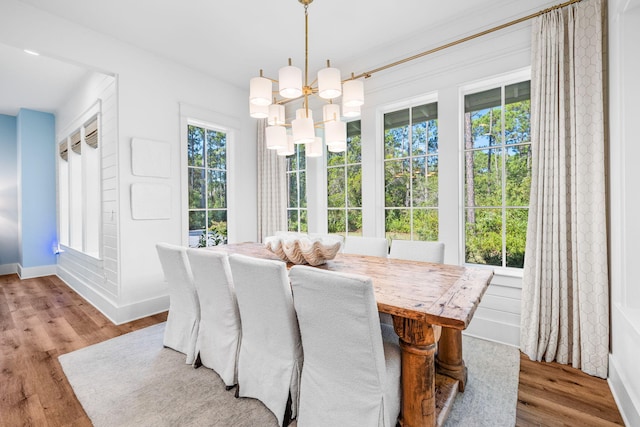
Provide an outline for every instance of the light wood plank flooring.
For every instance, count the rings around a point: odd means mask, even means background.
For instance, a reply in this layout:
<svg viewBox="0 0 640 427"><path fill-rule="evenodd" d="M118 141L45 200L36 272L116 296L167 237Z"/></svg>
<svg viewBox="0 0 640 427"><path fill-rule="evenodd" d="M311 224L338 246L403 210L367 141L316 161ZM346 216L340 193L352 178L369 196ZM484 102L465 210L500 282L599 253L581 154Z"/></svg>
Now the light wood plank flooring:
<svg viewBox="0 0 640 427"><path fill-rule="evenodd" d="M114 325L55 276L24 280L19 280L17 275L0 275L0 425L8 427L21 426L91 426L90 422L76 398L62 371L57 359L59 355L167 320L166 313L156 315L118 326ZM606 426L623 424L605 380L591 377L565 365L532 362L522 355L518 399L517 426Z"/></svg>

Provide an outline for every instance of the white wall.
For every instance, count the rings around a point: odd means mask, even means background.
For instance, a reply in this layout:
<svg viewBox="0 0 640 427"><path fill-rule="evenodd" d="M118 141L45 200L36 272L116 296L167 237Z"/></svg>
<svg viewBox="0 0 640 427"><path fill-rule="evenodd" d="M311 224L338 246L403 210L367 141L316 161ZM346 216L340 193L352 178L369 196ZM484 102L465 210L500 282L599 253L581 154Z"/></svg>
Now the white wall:
<svg viewBox="0 0 640 427"><path fill-rule="evenodd" d="M96 294L94 284L82 276L74 282L79 291L118 323L165 309L169 303L154 243L162 241L180 244L184 233L182 216L186 214L186 207L181 204L181 151L187 149L180 144L180 104L190 105L228 117L238 130L230 157L236 160L229 167L228 179L233 182L238 193L245 195L235 199L228 212L235 226L228 231L232 241L256 240L257 231L256 208L256 177L255 124L248 116L246 90L233 87L187 68L95 32L14 0L5 0L0 15L0 42L22 48L28 47L50 56L116 75L118 112L115 124L116 134L113 162L108 159L102 168L112 168L115 175L103 179L104 197L104 242L110 245L110 260L104 259L103 270L118 285L113 300ZM172 191L171 218L167 220L133 220L131 216L130 191L131 184L150 180L132 175L130 146L132 137L168 142L171 146L171 177L166 180ZM62 112L65 121L74 113Z"/></svg>
<svg viewBox="0 0 640 427"><path fill-rule="evenodd" d="M527 70L530 64L530 21L484 37L427 57L375 74L365 81L365 103L361 114L362 134L363 231L366 236L384 236L384 173L382 165L383 142L382 119L383 112L406 107L408 103L421 102L428 97L437 97L439 126L439 239L445 243L445 263L462 264L464 260L461 231L463 227L462 206L461 153L461 88L471 83L519 71ZM466 333L515 346L519 346L521 278L519 272L496 270L496 275L482 301ZM308 202L310 209L313 205L326 210L326 178L322 167L315 167L319 160L308 161L308 173L321 175L308 177L308 183L325 185L320 191L307 190L308 197L318 196ZM418 39L443 41L447 37L460 37L460 28L475 28L473 20L461 20L460 25L436 28ZM309 214L311 232L326 232L326 215ZM494 14L487 22L503 22L509 20L510 13L515 13L512 6ZM388 61L392 57L392 49L375 54ZM422 50L431 47L422 44ZM526 14L521 11L518 16Z"/></svg>
<svg viewBox="0 0 640 427"><path fill-rule="evenodd" d="M71 285L113 320L119 316L117 310L120 291L119 283L117 217L111 212L117 212L117 166L116 155L118 140L118 102L117 79L112 76L96 72L89 72L82 83L58 111L57 116L56 142L60 143L69 135L75 132L95 114L99 113L101 118L100 125L101 187L102 210L100 226L99 251L101 257L91 256L64 245L58 260L58 276ZM65 218L59 214L59 231L63 231ZM66 183L58 181L58 192L65 191L61 188ZM58 211L63 209L64 200L59 200ZM82 238L82 224L79 224L79 237Z"/></svg>
<svg viewBox="0 0 640 427"><path fill-rule="evenodd" d="M640 353L640 285L635 267L640 249L640 224L636 218L640 208L640 200L637 196L637 184L640 180L640 171L636 165L640 150L637 139L637 119L640 114L640 82L638 75L640 64L637 42L640 38L640 0L609 0L609 27L610 137L610 182L610 238L612 343L610 358L609 382L626 424L630 426L640 425L640 365L637 358Z"/></svg>

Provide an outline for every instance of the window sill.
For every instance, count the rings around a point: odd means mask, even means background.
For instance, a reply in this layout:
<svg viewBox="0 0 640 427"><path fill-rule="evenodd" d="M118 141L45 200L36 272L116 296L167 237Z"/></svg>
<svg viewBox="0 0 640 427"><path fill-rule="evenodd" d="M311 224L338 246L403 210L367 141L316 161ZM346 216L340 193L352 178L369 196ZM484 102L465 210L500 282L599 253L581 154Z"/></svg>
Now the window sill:
<svg viewBox="0 0 640 427"><path fill-rule="evenodd" d="M509 268L497 267L475 264L464 264L465 267L470 267L482 269L490 269L494 271L494 277L491 283L495 283L504 286L512 287L520 289L522 287L523 269Z"/></svg>

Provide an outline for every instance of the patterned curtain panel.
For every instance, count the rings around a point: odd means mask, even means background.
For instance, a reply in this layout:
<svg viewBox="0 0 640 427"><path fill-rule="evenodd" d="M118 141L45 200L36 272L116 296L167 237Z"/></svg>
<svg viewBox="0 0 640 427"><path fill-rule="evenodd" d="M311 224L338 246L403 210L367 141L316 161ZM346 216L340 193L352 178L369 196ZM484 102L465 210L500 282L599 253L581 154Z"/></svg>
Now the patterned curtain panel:
<svg viewBox="0 0 640 427"><path fill-rule="evenodd" d="M265 137L266 119L258 120L257 133L258 177L258 236L261 242L267 236L274 235L277 230L287 230L287 193L286 170L286 159L280 156L273 150L266 149Z"/></svg>
<svg viewBox="0 0 640 427"><path fill-rule="evenodd" d="M608 369L609 331L609 296L607 248L603 67L602 0L584 0L579 3L544 14L534 21L532 37L531 125L533 153L531 195L522 295L521 334L521 348L531 359L569 363L589 374L606 378Z"/></svg>

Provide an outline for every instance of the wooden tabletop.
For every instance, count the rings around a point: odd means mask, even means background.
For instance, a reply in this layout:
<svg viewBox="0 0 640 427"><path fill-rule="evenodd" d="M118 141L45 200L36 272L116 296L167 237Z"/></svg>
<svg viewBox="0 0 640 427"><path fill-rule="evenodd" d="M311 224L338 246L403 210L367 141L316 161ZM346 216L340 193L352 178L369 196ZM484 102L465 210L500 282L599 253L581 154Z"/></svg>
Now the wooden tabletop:
<svg viewBox="0 0 640 427"><path fill-rule="evenodd" d="M432 324L461 330L467 327L479 303L493 276L493 270L487 269L401 260L397 259L346 254L338 254L335 259L317 267L332 271L368 276L372 278L379 311L406 318L423 319ZM281 260L259 243L238 243L214 247L215 250L223 250L229 253L237 253L267 259Z"/></svg>

